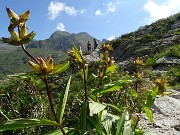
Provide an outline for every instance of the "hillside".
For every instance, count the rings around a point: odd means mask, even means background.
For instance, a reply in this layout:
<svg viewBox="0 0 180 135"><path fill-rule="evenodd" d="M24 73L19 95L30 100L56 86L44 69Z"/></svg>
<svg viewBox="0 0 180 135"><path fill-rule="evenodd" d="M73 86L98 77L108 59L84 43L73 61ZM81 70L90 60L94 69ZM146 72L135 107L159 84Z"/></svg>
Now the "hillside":
<svg viewBox="0 0 180 135"><path fill-rule="evenodd" d="M164 19L162 19L155 22L150 25L149 25L142 27L136 31L126 34L125 34L118 38L110 42L112 43L114 48L114 52L112 54L118 62L126 60L132 57L133 58L140 56L147 57L151 57L161 52L166 48L168 48L180 44L180 13L179 13Z"/></svg>

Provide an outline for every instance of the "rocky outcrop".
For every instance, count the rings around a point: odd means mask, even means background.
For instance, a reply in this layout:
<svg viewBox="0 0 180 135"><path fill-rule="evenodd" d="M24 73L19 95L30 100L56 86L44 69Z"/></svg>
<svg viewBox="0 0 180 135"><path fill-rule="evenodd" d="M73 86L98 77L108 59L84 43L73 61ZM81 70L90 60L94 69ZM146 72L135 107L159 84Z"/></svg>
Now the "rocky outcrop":
<svg viewBox="0 0 180 135"><path fill-rule="evenodd" d="M152 108L153 112L154 122L154 127L152 126L145 115L141 118L140 125L145 131L156 133L156 135L180 135L180 90L175 90L169 89L168 91L172 94L168 96L157 96L156 99Z"/></svg>
<svg viewBox="0 0 180 135"><path fill-rule="evenodd" d="M180 58L171 57L167 57L165 56L163 57L162 57L156 60L156 64L168 64L166 65L171 64L180 65Z"/></svg>
<svg viewBox="0 0 180 135"><path fill-rule="evenodd" d="M95 62L100 60L100 57L101 53L99 49L95 49L97 50L93 51L89 54L84 56L86 60L86 63Z"/></svg>
<svg viewBox="0 0 180 135"><path fill-rule="evenodd" d="M164 56L162 57L158 59L157 59L155 63L156 67L154 70L157 71L167 71L170 65L171 66L180 66L180 58L172 57Z"/></svg>

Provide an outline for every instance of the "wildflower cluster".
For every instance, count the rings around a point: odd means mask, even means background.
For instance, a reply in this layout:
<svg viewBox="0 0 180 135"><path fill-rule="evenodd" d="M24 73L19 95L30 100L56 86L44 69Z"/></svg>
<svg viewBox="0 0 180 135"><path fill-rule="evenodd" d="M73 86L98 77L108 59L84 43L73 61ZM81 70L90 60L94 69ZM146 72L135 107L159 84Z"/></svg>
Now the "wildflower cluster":
<svg viewBox="0 0 180 135"><path fill-rule="evenodd" d="M84 67L84 66L88 64L86 64L86 59L83 57L81 48L78 50L79 49L74 46L71 51L70 49L67 53L71 58L73 58L80 68L80 69Z"/></svg>
<svg viewBox="0 0 180 135"><path fill-rule="evenodd" d="M109 75L109 73L113 73L115 71L117 65L116 65L113 57L110 57L110 51L114 50L113 49L112 44L106 43L105 45L104 43L100 49L103 53L102 58L101 58L99 67L98 72L98 77L100 80L100 86L102 82L102 78L103 79L105 75ZM115 68L113 68L114 70L111 70L108 74L107 72L108 68L113 67L111 66L115 66Z"/></svg>
<svg viewBox="0 0 180 135"><path fill-rule="evenodd" d="M140 72L141 68L142 66L143 68L144 64L143 59L139 57L138 58L134 60L134 64L136 67L136 72L134 73L134 77L138 80L140 80L143 76L144 74L141 70Z"/></svg>
<svg viewBox="0 0 180 135"><path fill-rule="evenodd" d="M10 31L11 37L12 38L8 38L2 37L3 41L3 42L8 43L12 45L18 46L21 45L26 44L32 40L32 38L36 35L32 30L32 32L28 34L27 32L26 21L28 20L30 13L30 11L29 10L25 12L18 16L15 12L13 12L10 8L6 7L6 10L10 20L10 24L8 28L9 33ZM13 29L18 28L18 32L17 32Z"/></svg>

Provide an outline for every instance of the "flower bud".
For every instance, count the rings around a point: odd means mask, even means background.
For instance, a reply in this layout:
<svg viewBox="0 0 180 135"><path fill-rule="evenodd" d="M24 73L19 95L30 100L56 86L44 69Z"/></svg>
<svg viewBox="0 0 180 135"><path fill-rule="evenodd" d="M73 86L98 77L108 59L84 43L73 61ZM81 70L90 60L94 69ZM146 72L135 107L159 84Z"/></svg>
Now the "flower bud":
<svg viewBox="0 0 180 135"><path fill-rule="evenodd" d="M34 63L35 62L29 61L30 66L32 66L35 71L35 72L40 73L42 73L41 68L39 65Z"/></svg>
<svg viewBox="0 0 180 135"><path fill-rule="evenodd" d="M23 39L19 42L22 44L26 44L30 42L36 34L37 33L32 32L28 34L21 38Z"/></svg>
<svg viewBox="0 0 180 135"><path fill-rule="evenodd" d="M49 56L46 61L45 64L46 62L47 68L46 72L49 73L52 71L53 71L53 58L52 60L51 56Z"/></svg>
<svg viewBox="0 0 180 135"><path fill-rule="evenodd" d="M20 32L20 38L24 38L27 34L27 30L25 22L24 25L22 25Z"/></svg>
<svg viewBox="0 0 180 135"><path fill-rule="evenodd" d="M139 72L139 71L133 75L138 79L141 79L143 76L143 72Z"/></svg>
<svg viewBox="0 0 180 135"><path fill-rule="evenodd" d="M20 17L9 8L7 6L6 9L8 15L10 19L14 18L18 20L19 18Z"/></svg>
<svg viewBox="0 0 180 135"><path fill-rule="evenodd" d="M30 14L30 10L27 11L20 15L20 20L27 20L28 19Z"/></svg>
<svg viewBox="0 0 180 135"><path fill-rule="evenodd" d="M45 62L42 58L38 58L38 60L40 63L40 67L43 73L46 73L47 69L47 66Z"/></svg>
<svg viewBox="0 0 180 135"><path fill-rule="evenodd" d="M19 36L17 32L13 30L10 30L10 32L12 39L19 42L20 40Z"/></svg>
<svg viewBox="0 0 180 135"><path fill-rule="evenodd" d="M6 38L2 37L4 43L8 43L8 44L17 46L20 45L20 42L18 42L10 38Z"/></svg>
<svg viewBox="0 0 180 135"><path fill-rule="evenodd" d="M134 62L135 65L139 66L143 66L144 64L142 59L138 57Z"/></svg>
<svg viewBox="0 0 180 135"><path fill-rule="evenodd" d="M107 43L105 44L104 44L102 48L101 49L101 50L105 50L109 51L113 50L112 44Z"/></svg>
<svg viewBox="0 0 180 135"><path fill-rule="evenodd" d="M75 55L74 50L70 50L68 52L67 50L67 54L71 57L74 57Z"/></svg>

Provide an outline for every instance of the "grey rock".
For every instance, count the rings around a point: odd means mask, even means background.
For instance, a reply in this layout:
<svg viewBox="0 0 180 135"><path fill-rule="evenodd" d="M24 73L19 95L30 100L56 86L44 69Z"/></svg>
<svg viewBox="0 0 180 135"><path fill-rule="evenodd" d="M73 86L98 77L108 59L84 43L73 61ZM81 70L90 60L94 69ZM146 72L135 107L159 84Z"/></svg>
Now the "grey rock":
<svg viewBox="0 0 180 135"><path fill-rule="evenodd" d="M156 59L156 64L175 64L180 65L180 59L179 58L171 57L164 57L166 56L162 57L157 60Z"/></svg>
<svg viewBox="0 0 180 135"><path fill-rule="evenodd" d="M147 119L147 117L143 114L140 122L140 126L148 132L153 132L157 134L158 135L180 135L180 97L180 92L175 90L169 89L168 88L168 92L172 93L168 96L157 96L157 97L152 108L153 112L154 122L154 128Z"/></svg>
<svg viewBox="0 0 180 135"><path fill-rule="evenodd" d="M100 60L100 56L101 54L99 49L95 49L97 50L93 51L88 55L83 56L85 57L87 63L99 61Z"/></svg>

